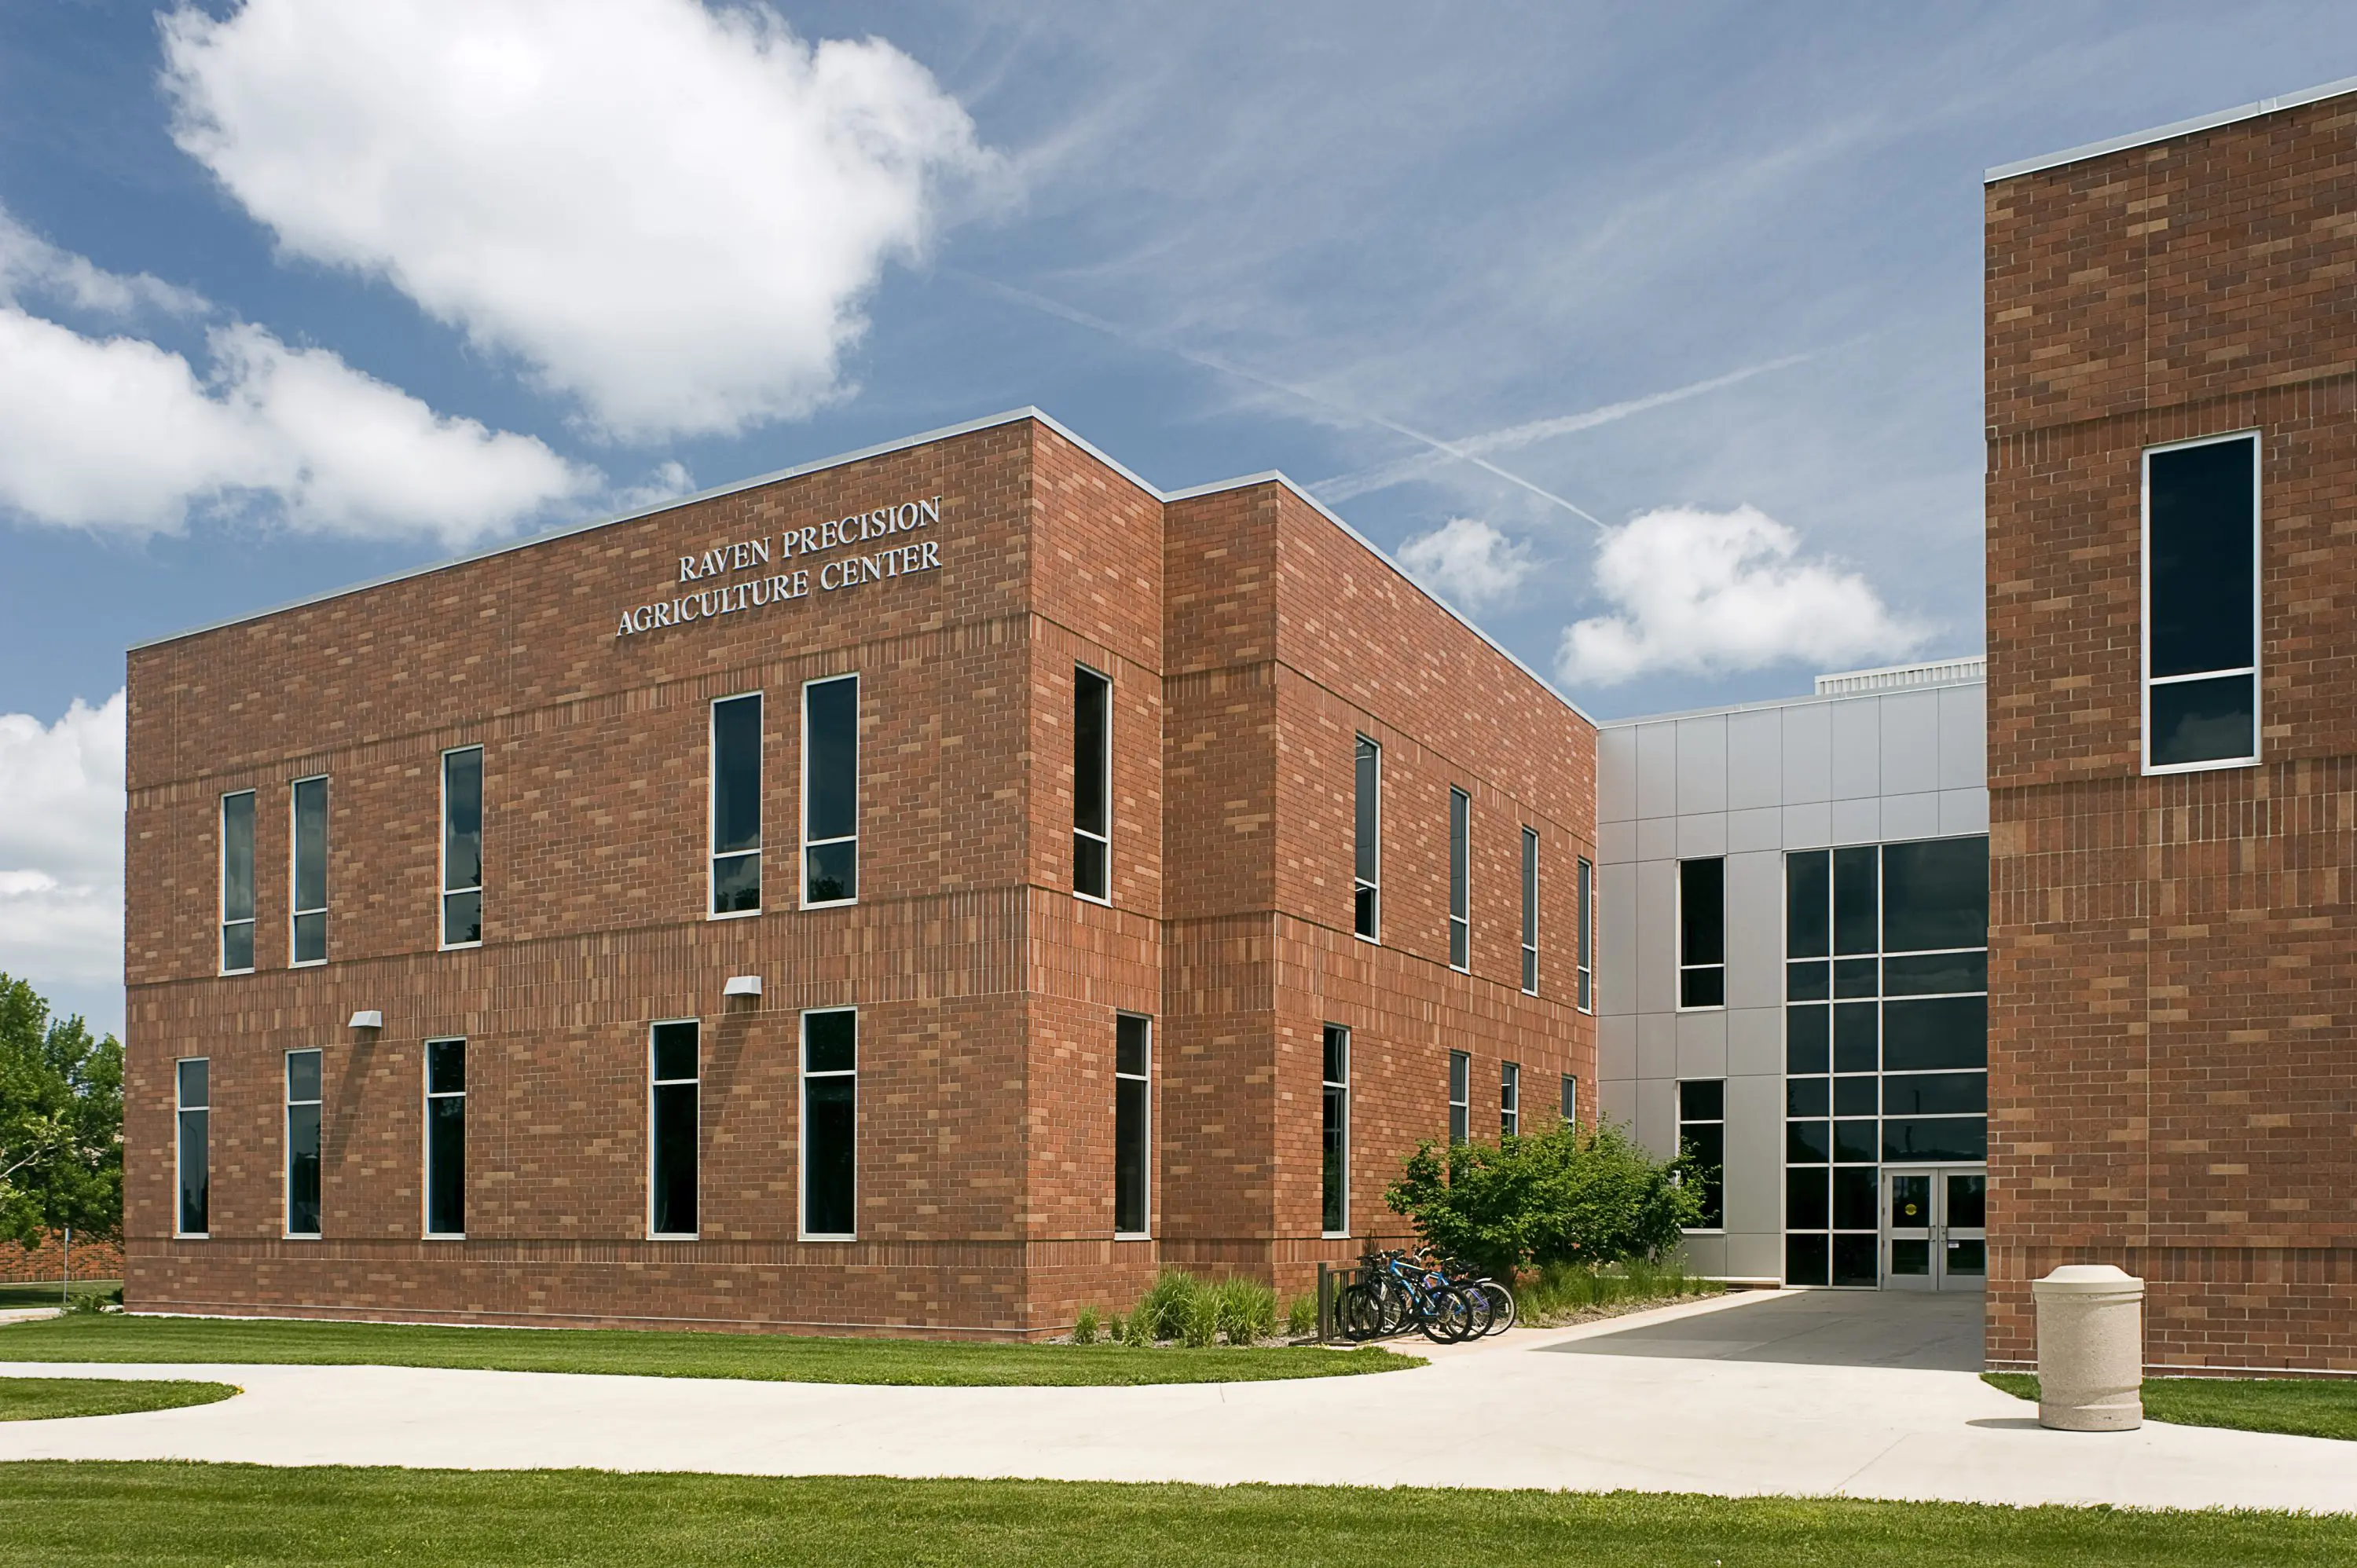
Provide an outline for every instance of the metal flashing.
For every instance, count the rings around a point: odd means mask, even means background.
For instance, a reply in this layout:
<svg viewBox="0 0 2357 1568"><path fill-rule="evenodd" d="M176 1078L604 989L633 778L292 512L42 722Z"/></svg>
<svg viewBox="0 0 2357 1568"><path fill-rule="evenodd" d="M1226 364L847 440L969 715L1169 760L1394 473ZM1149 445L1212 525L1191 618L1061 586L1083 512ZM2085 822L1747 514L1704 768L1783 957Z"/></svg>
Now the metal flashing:
<svg viewBox="0 0 2357 1568"><path fill-rule="evenodd" d="M2351 77L2313 87L2259 100L2243 105L1991 167L1985 172L1985 185L2166 140L2357 91L2357 77Z"/></svg>
<svg viewBox="0 0 2357 1568"><path fill-rule="evenodd" d="M1986 684L1985 666L1970 674L1925 682L1903 687L1880 687L1859 690L1817 691L1781 697L1597 721L1599 729L1625 729L1645 725L1706 717L1873 699L1910 692ZM1986 656L1967 656L1953 660L1932 661L1938 664L1978 664Z"/></svg>

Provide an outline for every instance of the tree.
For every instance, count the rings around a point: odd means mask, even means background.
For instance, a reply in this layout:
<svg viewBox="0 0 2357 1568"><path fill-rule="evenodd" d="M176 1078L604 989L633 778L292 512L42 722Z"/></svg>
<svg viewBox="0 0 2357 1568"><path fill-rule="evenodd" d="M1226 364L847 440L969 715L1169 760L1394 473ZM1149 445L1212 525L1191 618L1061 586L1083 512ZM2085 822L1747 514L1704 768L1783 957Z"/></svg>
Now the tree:
<svg viewBox="0 0 2357 1568"><path fill-rule="evenodd" d="M1444 1149L1426 1140L1405 1162L1402 1179L1384 1195L1393 1209L1410 1218L1421 1237L1443 1254L1464 1260L1502 1281L1525 1267L1573 1262L1601 1265L1663 1255L1701 1215L1701 1172L1685 1160L1657 1162L1620 1128L1608 1123L1587 1131L1566 1121L1541 1133L1502 1138L1497 1145L1466 1144Z"/></svg>
<svg viewBox="0 0 2357 1568"><path fill-rule="evenodd" d="M113 1036L94 1039L81 1016L51 1018L48 1004L27 983L0 972L0 1237L31 1247L45 1235L69 1228L94 1238L119 1238L122 1214L122 1047Z"/></svg>

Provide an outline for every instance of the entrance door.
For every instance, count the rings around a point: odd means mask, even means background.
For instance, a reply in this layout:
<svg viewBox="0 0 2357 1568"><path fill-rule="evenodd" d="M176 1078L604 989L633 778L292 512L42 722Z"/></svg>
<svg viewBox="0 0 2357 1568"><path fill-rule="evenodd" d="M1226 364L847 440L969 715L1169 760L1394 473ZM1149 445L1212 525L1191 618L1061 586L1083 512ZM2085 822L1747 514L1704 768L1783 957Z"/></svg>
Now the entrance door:
<svg viewBox="0 0 2357 1568"><path fill-rule="evenodd" d="M1984 1290L1986 1268L1985 1168L1933 1168L1886 1170L1883 1198L1883 1286L1893 1289L1938 1290Z"/></svg>

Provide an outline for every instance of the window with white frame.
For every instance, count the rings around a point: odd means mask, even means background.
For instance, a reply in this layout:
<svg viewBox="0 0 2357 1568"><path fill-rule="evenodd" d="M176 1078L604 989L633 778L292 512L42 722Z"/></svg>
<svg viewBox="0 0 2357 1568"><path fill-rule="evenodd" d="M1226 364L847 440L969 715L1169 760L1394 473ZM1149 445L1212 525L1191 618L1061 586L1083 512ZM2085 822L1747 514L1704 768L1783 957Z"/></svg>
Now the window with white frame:
<svg viewBox="0 0 2357 1568"><path fill-rule="evenodd" d="M1524 827L1522 837L1522 886L1523 906L1522 934L1522 988L1527 994L1538 993L1539 864L1539 835L1534 829Z"/></svg>
<svg viewBox="0 0 2357 1568"><path fill-rule="evenodd" d="M692 1019L652 1024L650 1036L650 1231L656 1238L692 1239L697 1234L700 1125L699 1024Z"/></svg>
<svg viewBox="0 0 2357 1568"><path fill-rule="evenodd" d="M1102 902L1110 902L1111 743L1110 732L1112 683L1108 677L1084 666L1074 667L1073 877L1077 896Z"/></svg>
<svg viewBox="0 0 2357 1568"><path fill-rule="evenodd" d="M291 879L293 893L290 916L292 963L299 965L325 962L327 955L328 886L328 779L322 776L295 781L291 787Z"/></svg>
<svg viewBox="0 0 2357 1568"><path fill-rule="evenodd" d="M1469 971L1469 794L1453 787L1449 795L1448 841L1449 844L1449 897L1448 938L1449 964L1459 971Z"/></svg>
<svg viewBox="0 0 2357 1568"><path fill-rule="evenodd" d="M221 931L220 969L222 973L248 972L254 969L254 842L256 793L251 789L223 795L221 800Z"/></svg>
<svg viewBox="0 0 2357 1568"><path fill-rule="evenodd" d="M710 861L711 915L716 917L756 913L761 908L762 755L763 698L756 692L717 700L711 706Z"/></svg>
<svg viewBox="0 0 2357 1568"><path fill-rule="evenodd" d="M1147 1017L1122 1014L1116 1017L1114 1165L1114 1227L1117 1236L1145 1236L1150 1229L1151 1025Z"/></svg>
<svg viewBox="0 0 2357 1568"><path fill-rule="evenodd" d="M1509 1061L1501 1064L1500 1107L1501 1137L1517 1136L1519 1133L1520 1064Z"/></svg>
<svg viewBox="0 0 2357 1568"><path fill-rule="evenodd" d="M177 1234L185 1237L204 1237L209 1231L210 1148L209 1129L209 1058L184 1058L176 1062L176 1091Z"/></svg>
<svg viewBox="0 0 2357 1568"><path fill-rule="evenodd" d="M441 916L441 946L449 948L479 945L482 939L483 887L483 748L479 746L452 749L443 754L443 832Z"/></svg>
<svg viewBox="0 0 2357 1568"><path fill-rule="evenodd" d="M853 1008L805 1012L802 1015L802 1233L805 1239L850 1240L856 1235L856 1157L857 1012Z"/></svg>
<svg viewBox="0 0 2357 1568"><path fill-rule="evenodd" d="M466 1039L451 1038L425 1042L425 1231L428 1236L462 1238L466 1230Z"/></svg>
<svg viewBox="0 0 2357 1568"><path fill-rule="evenodd" d="M1380 832L1381 747L1364 735L1356 736L1354 793L1354 929L1356 936L1370 940L1380 940Z"/></svg>
<svg viewBox="0 0 2357 1568"><path fill-rule="evenodd" d="M803 689L803 907L856 902L858 887L858 826L859 806L858 748L859 677L856 674L809 682Z"/></svg>
<svg viewBox="0 0 2357 1568"><path fill-rule="evenodd" d="M317 1048L287 1051L285 1060L285 1232L290 1237L317 1237L321 1232L321 1167L322 1052Z"/></svg>
<svg viewBox="0 0 2357 1568"><path fill-rule="evenodd" d="M1341 1026L1327 1024L1323 1031L1321 1206L1323 1234L1331 1237L1349 1234L1349 1120L1350 1030Z"/></svg>
<svg viewBox="0 0 2357 1568"><path fill-rule="evenodd" d="M1582 856L1577 862L1577 1006L1580 1012L1592 1012L1595 1006L1594 961L1596 892L1594 869L1589 860Z"/></svg>
<svg viewBox="0 0 2357 1568"><path fill-rule="evenodd" d="M1470 1059L1469 1053L1451 1050L1448 1061L1448 1090L1449 1142L1453 1146L1469 1142L1469 1102Z"/></svg>
<svg viewBox="0 0 2357 1568"><path fill-rule="evenodd" d="M1725 1001L1725 897L1724 859L1716 857L1678 862L1678 916L1679 1007L1685 1009L1722 1007Z"/></svg>
<svg viewBox="0 0 2357 1568"><path fill-rule="evenodd" d="M1567 1123L1577 1123L1577 1079L1572 1075L1562 1075L1560 1082L1560 1112L1562 1120Z"/></svg>
<svg viewBox="0 0 2357 1568"><path fill-rule="evenodd" d="M2145 766L2151 772L2254 764L2258 755L2258 601L2259 438L2255 432L2153 447L2145 451Z"/></svg>

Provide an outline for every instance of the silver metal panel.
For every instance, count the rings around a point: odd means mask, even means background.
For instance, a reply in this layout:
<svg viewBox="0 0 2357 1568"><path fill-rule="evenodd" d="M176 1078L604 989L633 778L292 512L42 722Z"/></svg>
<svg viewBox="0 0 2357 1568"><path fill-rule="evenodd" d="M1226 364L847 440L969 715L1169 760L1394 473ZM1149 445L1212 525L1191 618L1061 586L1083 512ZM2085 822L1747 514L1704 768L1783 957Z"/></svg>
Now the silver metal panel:
<svg viewBox="0 0 2357 1568"><path fill-rule="evenodd" d="M1674 1081L1665 1073L1640 1079L1637 1083L1637 1112L1634 1129L1639 1141L1661 1159L1676 1158L1677 1151Z"/></svg>
<svg viewBox="0 0 2357 1568"><path fill-rule="evenodd" d="M1940 690L1940 773L1937 787L1943 789L1986 789L1986 688L1984 682Z"/></svg>
<svg viewBox="0 0 2357 1568"><path fill-rule="evenodd" d="M1675 859L1677 853L1677 818L1665 816L1641 820L1638 824L1636 858L1641 861Z"/></svg>
<svg viewBox="0 0 2357 1568"><path fill-rule="evenodd" d="M1726 1015L1722 1012L1698 1012L1676 1015L1674 1075L1678 1079L1720 1079L1727 1075Z"/></svg>
<svg viewBox="0 0 2357 1568"><path fill-rule="evenodd" d="M1883 838L1880 822L1880 800L1870 798L1862 800L1836 800L1832 806L1832 842L1836 844L1857 844L1878 842Z"/></svg>
<svg viewBox="0 0 2357 1568"><path fill-rule="evenodd" d="M1715 715L1680 721L1674 726L1676 737L1677 811L1681 814L1724 811L1727 802L1727 750L1726 718Z"/></svg>
<svg viewBox="0 0 2357 1568"><path fill-rule="evenodd" d="M1727 801L1729 810L1765 808L1781 803L1783 715L1772 710L1732 714L1727 719Z"/></svg>
<svg viewBox="0 0 2357 1568"><path fill-rule="evenodd" d="M1787 805L1829 800L1833 798L1832 750L1832 714L1835 703L1814 703L1782 710L1781 755L1783 785L1781 800Z"/></svg>
<svg viewBox="0 0 2357 1568"><path fill-rule="evenodd" d="M1672 816L1675 811L1676 760L1676 725L1669 723L1650 723L1635 726L1638 748L1635 816L1641 819Z"/></svg>
<svg viewBox="0 0 2357 1568"><path fill-rule="evenodd" d="M1689 1234L1684 1239L1680 1250L1689 1273L1707 1278L1720 1277L1726 1274L1727 1237L1717 1233L1697 1232Z"/></svg>
<svg viewBox="0 0 2357 1568"><path fill-rule="evenodd" d="M1608 1015L1634 1013L1638 1007L1637 968L1640 955L1638 869L1634 865L1609 864L1599 867L1598 892L1600 919L1597 957L1599 1012Z"/></svg>
<svg viewBox="0 0 2357 1568"><path fill-rule="evenodd" d="M1727 1067L1730 1076L1774 1074L1781 1084L1784 1065L1784 1015L1781 1004L1771 1007L1749 1007L1732 1009L1727 1013Z"/></svg>
<svg viewBox="0 0 2357 1568"><path fill-rule="evenodd" d="M1676 1015L1667 1011L1652 1011L1641 1015L1636 1020L1637 1076L1641 1079L1669 1079L1674 1075Z"/></svg>
<svg viewBox="0 0 2357 1568"><path fill-rule="evenodd" d="M1676 964L1675 927L1676 900L1675 863L1671 860L1644 860L1636 864L1637 941L1633 994L1639 1012L1669 1011L1675 1007Z"/></svg>
<svg viewBox="0 0 2357 1568"><path fill-rule="evenodd" d="M1944 790L1940 797L1940 832L1944 836L1986 833L1989 830L1988 792L1984 789Z"/></svg>
<svg viewBox="0 0 2357 1568"><path fill-rule="evenodd" d="M1598 1017L1598 1026L1599 1078L1606 1080L1634 1079L1636 1075L1636 1019L1631 1015L1608 1015Z"/></svg>
<svg viewBox="0 0 2357 1568"><path fill-rule="evenodd" d="M1607 1078L1599 1081L1598 1098L1600 1113L1604 1119L1618 1123L1633 1125L1637 1117L1638 1083L1632 1079L1617 1079Z"/></svg>
<svg viewBox="0 0 2357 1568"><path fill-rule="evenodd" d="M1634 729L1624 725L1601 728L1598 734L1598 819L1599 823L1631 820L1638 814L1635 806L1637 789L1637 740Z"/></svg>
<svg viewBox="0 0 2357 1568"><path fill-rule="evenodd" d="M1781 1000L1783 872L1781 851L1730 854L1726 861L1727 927L1727 1001L1733 1007L1772 1005Z"/></svg>
<svg viewBox="0 0 2357 1568"><path fill-rule="evenodd" d="M1781 1181L1783 1127L1783 1079L1781 1075L1729 1077L1727 1086L1726 1182L1727 1229L1730 1232L1781 1232L1782 1224Z"/></svg>
<svg viewBox="0 0 2357 1568"><path fill-rule="evenodd" d="M1738 1233L1727 1238L1727 1264L1725 1277L1742 1279L1771 1279L1781 1281L1784 1278L1783 1233L1780 1226L1774 1231ZM1781 1205L1781 1168L1777 1172L1777 1202Z"/></svg>
<svg viewBox="0 0 2357 1568"><path fill-rule="evenodd" d="M1866 799L1881 793L1879 698L1863 697L1857 700L1828 704L1831 722L1831 797L1836 800Z"/></svg>
<svg viewBox="0 0 2357 1568"><path fill-rule="evenodd" d="M1781 808L1770 806L1728 812L1726 817L1727 854L1749 851L1780 850L1782 846L1783 812Z"/></svg>
<svg viewBox="0 0 2357 1568"><path fill-rule="evenodd" d="M1822 801L1785 806L1782 811L1783 827L1783 847L1787 850L1827 847L1834 843L1832 803Z"/></svg>
<svg viewBox="0 0 2357 1568"><path fill-rule="evenodd" d="M1940 787L1941 707L1937 690L1893 693L1879 697L1880 752L1879 790L1888 795L1933 791Z"/></svg>
<svg viewBox="0 0 2357 1568"><path fill-rule="evenodd" d="M1900 842L1940 836L1940 795L1936 793L1886 795L1881 801L1880 826L1881 835L1886 842Z"/></svg>
<svg viewBox="0 0 2357 1568"><path fill-rule="evenodd" d="M1598 854L1599 865L1625 864L1635 859L1637 847L1637 824L1624 821L1599 822L1598 828Z"/></svg>
<svg viewBox="0 0 2357 1568"><path fill-rule="evenodd" d="M1726 854L1727 846L1727 820L1725 813L1711 812L1676 818L1675 843L1677 859L1706 858Z"/></svg>

